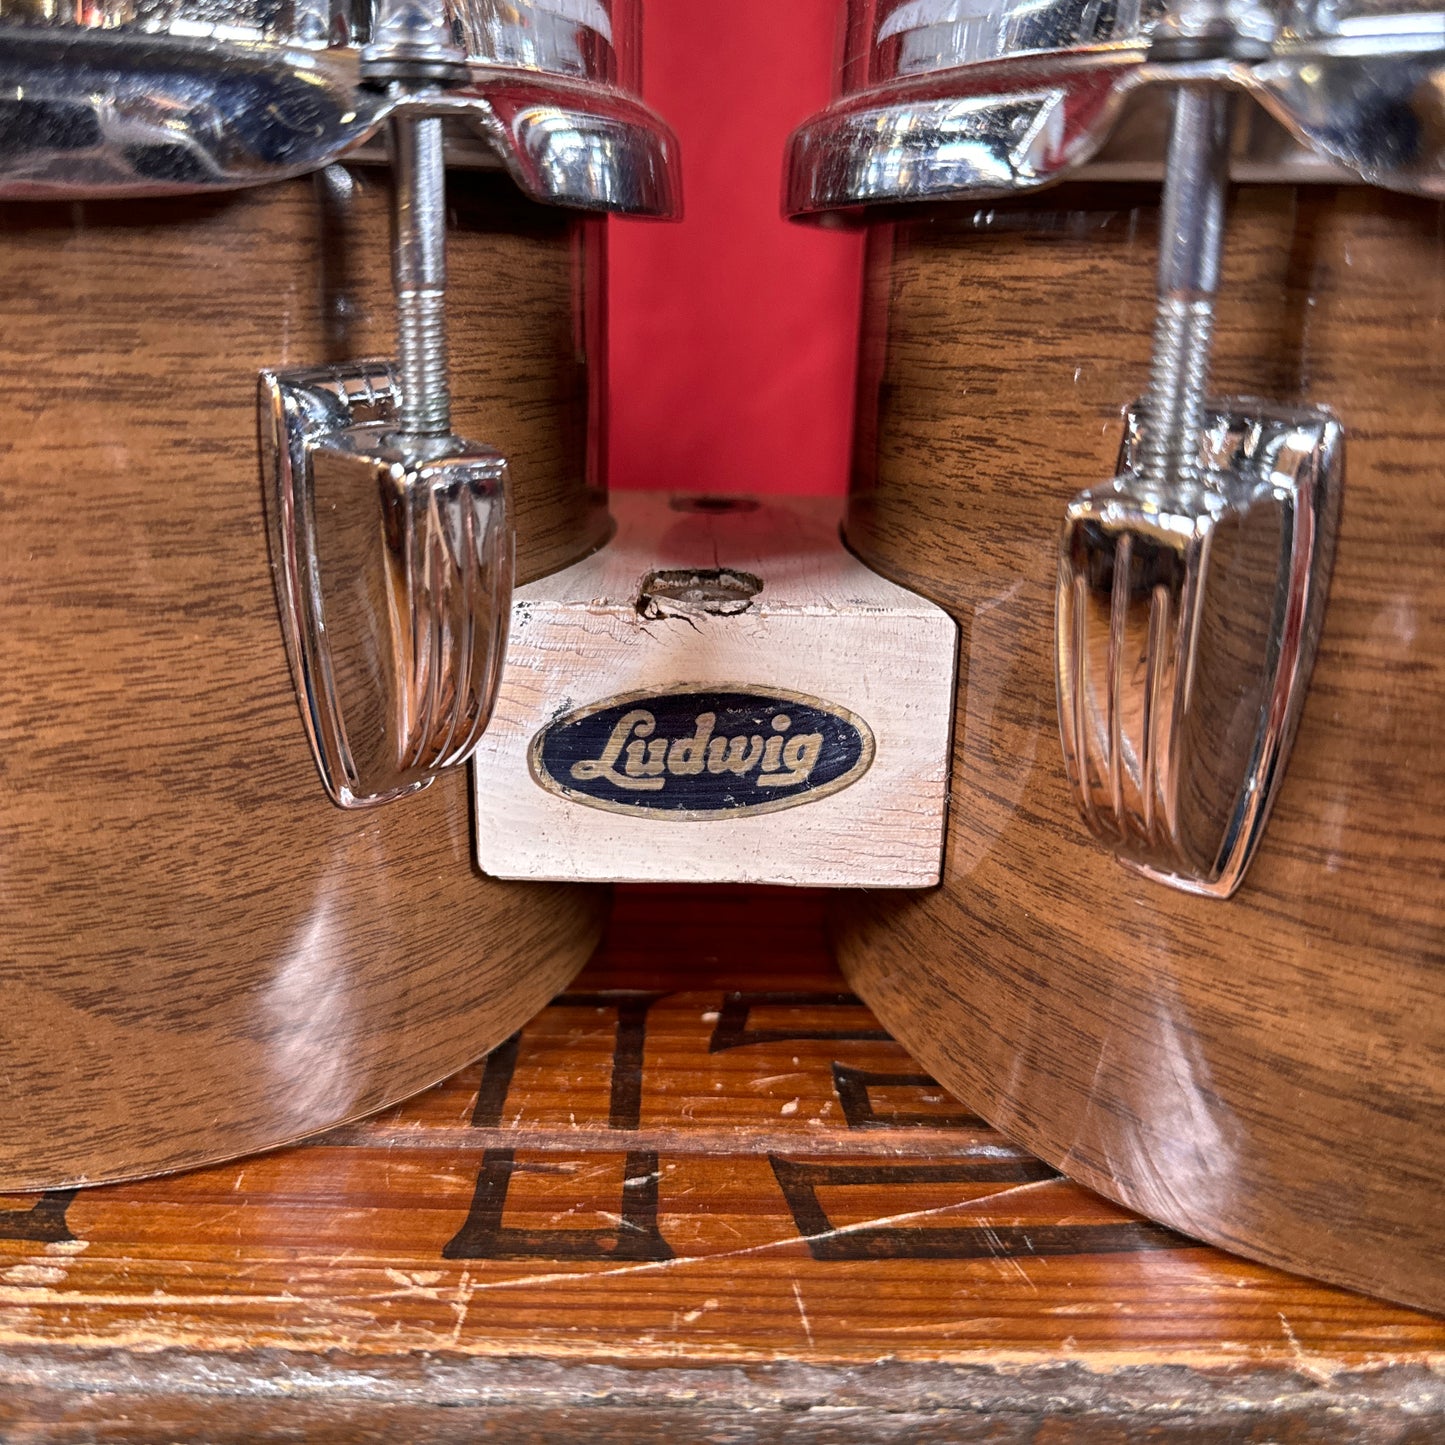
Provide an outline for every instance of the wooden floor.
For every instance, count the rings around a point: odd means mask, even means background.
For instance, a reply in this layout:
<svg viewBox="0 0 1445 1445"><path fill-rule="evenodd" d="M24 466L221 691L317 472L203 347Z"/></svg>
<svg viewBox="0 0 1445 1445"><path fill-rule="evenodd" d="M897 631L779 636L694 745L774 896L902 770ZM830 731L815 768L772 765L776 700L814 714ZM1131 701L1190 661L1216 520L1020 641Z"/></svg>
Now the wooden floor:
<svg viewBox="0 0 1445 1445"><path fill-rule="evenodd" d="M1235 1260L1131 1217L1029 1159L943 1094L845 991L827 957L818 898L778 892L623 891L608 943L579 983L494 1056L402 1108L291 1150L173 1179L41 1197L0 1196L0 1440L7 1441L883 1441L1437 1441L1445 1438L1445 1322Z"/></svg>

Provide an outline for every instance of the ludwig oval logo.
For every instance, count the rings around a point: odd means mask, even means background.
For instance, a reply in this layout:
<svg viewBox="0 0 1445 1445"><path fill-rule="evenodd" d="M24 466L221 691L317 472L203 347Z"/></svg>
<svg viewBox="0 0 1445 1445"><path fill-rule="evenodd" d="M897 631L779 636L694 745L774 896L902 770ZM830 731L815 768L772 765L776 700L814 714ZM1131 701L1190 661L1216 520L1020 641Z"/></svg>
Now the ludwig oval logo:
<svg viewBox="0 0 1445 1445"><path fill-rule="evenodd" d="M529 756L533 778L546 790L588 806L681 819L708 819L775 811L816 800L850 785L868 771L876 745L867 724L851 712L822 700L788 692L695 687L660 694L640 693L606 700L557 719L533 738Z"/></svg>

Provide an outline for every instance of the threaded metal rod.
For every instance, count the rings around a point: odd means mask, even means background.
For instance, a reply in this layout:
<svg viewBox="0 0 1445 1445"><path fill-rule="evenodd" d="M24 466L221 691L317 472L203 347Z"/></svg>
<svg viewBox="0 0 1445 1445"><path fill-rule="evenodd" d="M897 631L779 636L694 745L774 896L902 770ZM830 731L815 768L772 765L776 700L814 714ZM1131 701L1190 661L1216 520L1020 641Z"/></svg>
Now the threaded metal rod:
<svg viewBox="0 0 1445 1445"><path fill-rule="evenodd" d="M447 345L445 321L446 265L445 242L446 218L444 136L440 117L394 119L391 126L394 172L392 272L397 316L397 359L401 396L397 430L405 437L433 437L449 435L451 427Z"/></svg>
<svg viewBox="0 0 1445 1445"><path fill-rule="evenodd" d="M1217 87L1184 87L1175 92L1162 203L1156 315L1150 380L1145 409L1140 464L1145 481L1159 490L1192 490L1201 483L1200 453L1223 240L1228 169L1231 96Z"/></svg>

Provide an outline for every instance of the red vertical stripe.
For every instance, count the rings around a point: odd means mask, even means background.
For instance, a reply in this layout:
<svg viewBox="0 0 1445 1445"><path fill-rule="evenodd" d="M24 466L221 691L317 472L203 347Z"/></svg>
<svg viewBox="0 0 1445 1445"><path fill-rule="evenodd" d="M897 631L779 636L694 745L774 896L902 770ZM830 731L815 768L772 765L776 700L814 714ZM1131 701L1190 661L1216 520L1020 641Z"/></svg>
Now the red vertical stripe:
<svg viewBox="0 0 1445 1445"><path fill-rule="evenodd" d="M831 493L845 486L852 411L862 245L858 236L785 222L780 214L783 145L792 128L832 98L842 9L839 0L645 0L644 88L647 99L677 130L682 146L686 220L680 225L613 221L610 247L611 329L610 477L615 487L715 492Z"/></svg>

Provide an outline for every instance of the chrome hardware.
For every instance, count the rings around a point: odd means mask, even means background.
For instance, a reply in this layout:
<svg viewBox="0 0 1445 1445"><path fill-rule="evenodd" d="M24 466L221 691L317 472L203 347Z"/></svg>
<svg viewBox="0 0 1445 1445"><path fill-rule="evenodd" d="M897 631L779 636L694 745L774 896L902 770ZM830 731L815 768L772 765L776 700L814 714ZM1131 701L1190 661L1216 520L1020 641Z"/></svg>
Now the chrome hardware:
<svg viewBox="0 0 1445 1445"><path fill-rule="evenodd" d="M1402 189L1445 189L1423 163L1366 165L1364 115L1387 92L1372 158L1408 133L1417 151L1445 157L1445 125L1414 123L1445 87L1445 29L1398 24L1373 12L1349 23L1369 65L1338 93L1322 84L1314 62L1342 43L1333 0L1306 0L1286 17L1268 0L1140 0L1083 8L1067 0L852 0L842 99L798 129L788 144L784 205L798 217L875 203L1005 197L1085 173L1117 132L1127 106L1172 110L1162 165L1147 153L1128 157L1129 180L1163 174L1156 319L1148 398L1131 414L1118 477L1077 496L1066 510L1056 598L1056 683L1065 767L1085 821L1130 867L1183 890L1227 897L1238 887L1258 845L1297 725L1323 616L1343 466L1343 429L1325 412L1206 400L1227 184L1236 162L1232 137L1243 135L1245 166L1298 179L1338 179L1337 166ZM1266 126L1233 126L1237 91L1252 96L1289 136L1285 151ZM1422 57L1440 82L1403 95L1401 56Z"/></svg>
<svg viewBox="0 0 1445 1445"><path fill-rule="evenodd" d="M1041 5L1037 0L864 0L851 6L845 62L850 91L890 79L936 72L1015 55L1078 50L1136 42L1146 35L1164 11L1164 0L1121 0L1109 6L1056 0Z"/></svg>
<svg viewBox="0 0 1445 1445"><path fill-rule="evenodd" d="M397 313L397 353L401 390L398 432L409 439L443 437L450 433L450 391L447 364L445 317L446 266L445 251L445 165L441 119L393 120L396 197L392 264Z"/></svg>
<svg viewBox="0 0 1445 1445"><path fill-rule="evenodd" d="M1278 47L1275 59L1250 69L1244 84L1259 102L1311 150L1375 186L1435 196L1445 195L1445 149L1440 128L1445 115L1445 13L1387 16L1374 14L1338 24L1338 33Z"/></svg>
<svg viewBox="0 0 1445 1445"><path fill-rule="evenodd" d="M320 168L373 133L389 107L385 96L361 93L354 58L291 46L244 45L221 41L85 30L9 26L0 21L0 197L15 199L158 194L241 187L287 178Z"/></svg>
<svg viewBox="0 0 1445 1445"><path fill-rule="evenodd" d="M1327 414L1241 401L1207 416L1206 392L1223 247L1232 95L1198 81L1175 90L1161 210L1153 354L1148 399L1131 417L1115 481L1077 496L1065 513L1056 604L1056 683L1065 767L1086 823L1127 865L1185 891L1228 897L1239 887L1263 832L1307 690L1332 558L1344 434ZM1236 53L1261 41L1232 27L1230 0L1196 0L1156 30L1156 48L1166 54Z"/></svg>
<svg viewBox="0 0 1445 1445"><path fill-rule="evenodd" d="M1199 445L1222 254L1232 96L1219 90L1184 86L1175 95L1161 212L1155 329L1142 463L1143 479L1157 494L1189 495L1199 487Z"/></svg>
<svg viewBox="0 0 1445 1445"><path fill-rule="evenodd" d="M362 75L371 80L397 81L410 89L425 89L466 78L466 54L455 42L448 7L430 0L376 0L376 11L370 40L361 53Z"/></svg>
<svg viewBox="0 0 1445 1445"><path fill-rule="evenodd" d="M464 0L447 32L461 35L465 46L435 74L445 94L364 84L357 45L375 34L368 50L395 49L395 35L383 33L385 16L406 12L381 0L356 0L355 6L269 5L257 0L117 0L84 8L85 23L53 17L17 19L13 6L0 0L0 198L64 198L180 193L251 186L312 171L364 147L396 114L454 116L494 152L522 190L539 201L599 211L667 217L679 211L674 136L636 97L634 0Z"/></svg>
<svg viewBox="0 0 1445 1445"><path fill-rule="evenodd" d="M262 374L259 398L263 467L270 480L271 526L278 601L308 733L326 791L343 808L380 804L427 785L438 770L467 761L491 715L501 671L511 600L513 549L507 495L507 464L499 452L452 436L445 322L445 164L441 118L397 111L391 120L394 168L392 272L397 314L397 368L374 361L348 368ZM438 0L382 0L375 41L361 54L363 75L390 83L393 94L428 97L463 64Z"/></svg>
<svg viewBox="0 0 1445 1445"><path fill-rule="evenodd" d="M1374 4L1317 0L1294 7L1279 25L1274 7L1251 0L1185 0L1168 12L1160 0L1082 7L1067 0L852 0L843 98L801 126L789 142L784 206L798 217L884 202L992 198L1040 188L1071 176L1156 180L1163 172L1162 128L1148 124L1158 90L1186 81L1244 92L1259 109L1239 131L1232 169L1237 178L1305 183L1357 180L1412 192L1445 195L1445 113L1445 14L1389 14Z"/></svg>
<svg viewBox="0 0 1445 1445"><path fill-rule="evenodd" d="M1207 404L1193 484L1163 495L1147 478L1139 408L1131 410L1117 478L1077 496L1068 509L1060 551L1057 594L1056 658L1060 729L1067 772L1085 821L1127 867L1186 891L1228 898L1239 886L1261 839L1287 761L1313 666L1332 564L1343 471L1343 432L1327 413L1238 399Z"/></svg>
<svg viewBox="0 0 1445 1445"><path fill-rule="evenodd" d="M446 261L445 153L441 118L396 114L390 123L394 163L392 273L397 315L397 351L401 390L398 432L408 445L450 434L450 401L445 324ZM466 73L464 54L453 44L443 5L426 0L380 0L375 39L361 54L362 77L391 83L394 93L430 97L446 82Z"/></svg>
<svg viewBox="0 0 1445 1445"><path fill-rule="evenodd" d="M363 362L351 367L262 374L260 386L261 437L277 597L304 722L326 790L340 807L357 807L384 802L426 786L438 769L466 761L489 719L501 668L510 603L512 547L506 504L506 462L497 452L448 438L420 450L401 445L396 433L401 407L394 376L386 362Z"/></svg>

